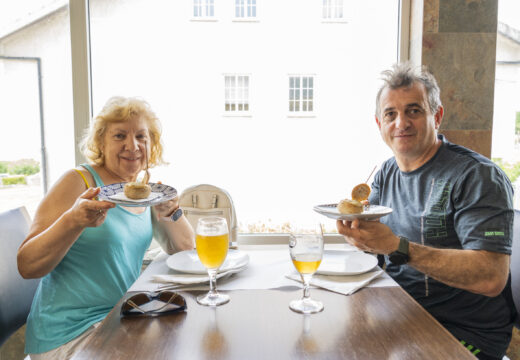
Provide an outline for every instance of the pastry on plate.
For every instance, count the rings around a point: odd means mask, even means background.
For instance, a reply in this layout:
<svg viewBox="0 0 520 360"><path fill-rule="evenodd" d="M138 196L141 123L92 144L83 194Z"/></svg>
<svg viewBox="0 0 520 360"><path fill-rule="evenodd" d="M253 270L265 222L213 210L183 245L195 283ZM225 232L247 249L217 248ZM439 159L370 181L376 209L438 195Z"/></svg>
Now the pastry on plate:
<svg viewBox="0 0 520 360"><path fill-rule="evenodd" d="M369 195L370 195L371 189L365 182L354 187L351 195L352 199L360 202L368 199Z"/></svg>
<svg viewBox="0 0 520 360"><path fill-rule="evenodd" d="M337 208L338 212L342 214L358 214L363 212L363 204L356 200L347 199L343 199L338 203Z"/></svg>
<svg viewBox="0 0 520 360"><path fill-rule="evenodd" d="M148 198L151 192L151 188L148 184L140 182L129 182L124 185L124 195L130 199L143 199Z"/></svg>

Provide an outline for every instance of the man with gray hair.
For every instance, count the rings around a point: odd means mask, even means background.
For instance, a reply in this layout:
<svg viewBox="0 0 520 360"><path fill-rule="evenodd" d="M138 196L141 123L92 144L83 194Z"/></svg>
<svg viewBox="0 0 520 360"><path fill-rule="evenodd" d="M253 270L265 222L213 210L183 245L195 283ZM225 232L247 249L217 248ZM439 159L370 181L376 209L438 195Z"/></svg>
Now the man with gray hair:
<svg viewBox="0 0 520 360"><path fill-rule="evenodd" d="M451 143L438 133L444 111L440 98L440 91L434 76L424 68L413 67L410 63L396 64L392 70L383 72L384 82L376 97L376 121L383 139L395 156L384 162L373 181L369 202L393 208L393 212L377 221L337 221L337 228L348 242L365 251L385 255L386 271L391 276L479 359L502 359L511 340L512 324L515 312L511 296L509 272L513 225L513 190L510 182L502 170L485 157L468 149Z"/></svg>

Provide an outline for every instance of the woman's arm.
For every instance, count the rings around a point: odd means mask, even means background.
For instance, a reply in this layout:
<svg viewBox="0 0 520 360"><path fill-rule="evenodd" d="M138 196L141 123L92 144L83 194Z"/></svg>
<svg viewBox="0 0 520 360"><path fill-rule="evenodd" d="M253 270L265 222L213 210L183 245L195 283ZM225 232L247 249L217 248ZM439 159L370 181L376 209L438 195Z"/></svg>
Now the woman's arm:
<svg viewBox="0 0 520 360"><path fill-rule="evenodd" d="M85 185L82 179L74 170L70 170L61 177L44 198L38 207L27 237L21 245L18 251L17 258L19 273L25 278L39 278L49 273L57 266L80 235L85 227L95 227L100 225L104 222L107 211L116 205L109 202L93 200L99 192L99 188L90 188L85 191Z"/></svg>
<svg viewBox="0 0 520 360"><path fill-rule="evenodd" d="M154 236L165 252L172 254L177 251L190 250L194 248L194 241L195 237L194 232L190 224L184 215L175 221L171 220L171 216L179 207L177 197L167 202L158 205L153 208L152 211L154 230Z"/></svg>

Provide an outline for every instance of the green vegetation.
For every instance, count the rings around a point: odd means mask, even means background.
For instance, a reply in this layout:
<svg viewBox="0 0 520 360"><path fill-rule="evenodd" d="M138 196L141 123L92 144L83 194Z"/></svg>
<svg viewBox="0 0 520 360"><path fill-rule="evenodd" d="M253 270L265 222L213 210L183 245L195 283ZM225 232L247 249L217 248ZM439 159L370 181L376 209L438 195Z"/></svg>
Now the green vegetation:
<svg viewBox="0 0 520 360"><path fill-rule="evenodd" d="M10 176L1 175L4 176L0 180L0 185L6 185L27 184L26 176L36 174L40 172L40 164L36 160L30 159L22 159L15 161L0 161L0 174L9 174Z"/></svg>
<svg viewBox="0 0 520 360"><path fill-rule="evenodd" d="M40 170L39 162L32 159L24 159L16 161L9 163L9 173L16 175L26 175L26 176L35 174L39 172Z"/></svg>
<svg viewBox="0 0 520 360"><path fill-rule="evenodd" d="M36 160L30 159L23 159L9 162L5 161L0 161L0 173L7 173L11 175L26 175L26 176L35 174L40 172L40 164Z"/></svg>
<svg viewBox="0 0 520 360"><path fill-rule="evenodd" d="M518 112L516 113L515 130L515 134L519 135L520 133L520 112Z"/></svg>
<svg viewBox="0 0 520 360"><path fill-rule="evenodd" d="M14 177L10 177L2 178L2 181L3 185L8 185L23 184L27 184L25 176L16 176Z"/></svg>
<svg viewBox="0 0 520 360"><path fill-rule="evenodd" d="M504 161L500 158L493 158L492 161L496 163L506 174L512 183L513 183L517 180L520 175L520 162L519 162L512 164L509 163ZM518 123L518 117L517 119L517 125Z"/></svg>
<svg viewBox="0 0 520 360"><path fill-rule="evenodd" d="M32 175L38 173L40 170L39 164L25 164L21 165L16 165L9 169L9 173L11 174L20 175Z"/></svg>

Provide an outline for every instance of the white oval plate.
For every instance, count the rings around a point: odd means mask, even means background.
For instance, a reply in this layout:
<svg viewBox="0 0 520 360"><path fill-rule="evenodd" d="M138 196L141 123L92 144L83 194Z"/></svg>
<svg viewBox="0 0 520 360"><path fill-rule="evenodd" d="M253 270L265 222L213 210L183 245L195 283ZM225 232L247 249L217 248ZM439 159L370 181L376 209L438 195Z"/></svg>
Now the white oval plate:
<svg viewBox="0 0 520 360"><path fill-rule="evenodd" d="M180 272L194 274L207 274L207 270L201 263L196 250L188 250L173 254L167 258L166 263L169 268ZM249 256L245 253L238 250L229 249L226 259L218 271L223 272L233 269L240 268L245 268L249 261Z"/></svg>
<svg viewBox="0 0 520 360"><path fill-rule="evenodd" d="M337 209L337 204L325 204L323 205L318 205L313 208L313 210L320 214L333 219L340 220L344 220L351 221L357 218L361 220L375 220L380 218L383 216L390 214L393 210L388 207L377 205L372 205L364 206L363 212L358 214L341 214Z"/></svg>
<svg viewBox="0 0 520 360"><path fill-rule="evenodd" d="M102 187L98 197L99 200L103 200L130 207L138 207L153 206L172 199L177 196L177 190L169 185L154 183L149 183L152 191L148 198L144 199L136 199L136 200L127 198L124 194L124 185L127 183L118 183L107 185Z"/></svg>
<svg viewBox="0 0 520 360"><path fill-rule="evenodd" d="M367 272L373 269L378 263L376 256L357 251L326 250L324 250L322 261L317 271L317 274L330 275L355 275Z"/></svg>

